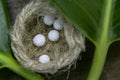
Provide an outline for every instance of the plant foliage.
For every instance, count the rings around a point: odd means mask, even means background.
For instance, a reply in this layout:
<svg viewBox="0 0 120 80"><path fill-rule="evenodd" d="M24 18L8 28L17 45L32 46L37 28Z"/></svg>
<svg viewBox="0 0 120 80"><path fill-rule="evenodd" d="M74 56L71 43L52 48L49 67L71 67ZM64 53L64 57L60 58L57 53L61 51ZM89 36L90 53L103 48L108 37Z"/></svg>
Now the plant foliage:
<svg viewBox="0 0 120 80"><path fill-rule="evenodd" d="M87 79L90 80L98 80L100 76L102 69L104 65L107 53L109 46L112 42L120 40L120 0L86 0L51 0L52 2L63 14L73 25L89 39L94 43L96 47L94 57L93 62L89 75Z"/></svg>

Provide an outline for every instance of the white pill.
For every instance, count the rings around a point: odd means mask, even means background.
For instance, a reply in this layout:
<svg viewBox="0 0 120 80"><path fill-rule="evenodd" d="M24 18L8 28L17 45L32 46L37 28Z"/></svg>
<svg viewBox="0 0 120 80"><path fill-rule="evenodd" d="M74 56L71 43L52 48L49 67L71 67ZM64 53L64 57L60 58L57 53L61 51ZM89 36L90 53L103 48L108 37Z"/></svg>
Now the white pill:
<svg viewBox="0 0 120 80"><path fill-rule="evenodd" d="M49 26L53 24L54 20L54 17L50 15L45 15L47 16L44 16L43 21L46 25L50 25Z"/></svg>
<svg viewBox="0 0 120 80"><path fill-rule="evenodd" d="M59 32L55 30L51 30L48 34L48 37L50 41L58 41L59 37Z"/></svg>
<svg viewBox="0 0 120 80"><path fill-rule="evenodd" d="M50 59L48 55L41 55L39 58L39 62L43 64L51 62L50 61Z"/></svg>
<svg viewBox="0 0 120 80"><path fill-rule="evenodd" d="M44 35L42 34L37 34L33 39L33 44L39 47L44 45L46 41L46 39Z"/></svg>
<svg viewBox="0 0 120 80"><path fill-rule="evenodd" d="M61 20L55 20L53 25L56 30L61 30L63 27L61 22L59 21Z"/></svg>

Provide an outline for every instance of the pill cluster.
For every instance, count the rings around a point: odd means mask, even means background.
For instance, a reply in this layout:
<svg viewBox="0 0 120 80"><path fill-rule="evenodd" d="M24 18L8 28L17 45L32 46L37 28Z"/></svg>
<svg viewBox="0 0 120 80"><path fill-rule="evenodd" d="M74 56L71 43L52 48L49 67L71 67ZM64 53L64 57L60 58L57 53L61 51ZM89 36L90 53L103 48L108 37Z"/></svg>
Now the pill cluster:
<svg viewBox="0 0 120 80"><path fill-rule="evenodd" d="M47 38L48 36L48 38L51 42L55 42L59 40L60 34L59 35L59 30L62 30L63 26L61 21L58 19L54 19L56 18L52 15L47 15L43 17L43 21L45 25L49 26L53 25L53 27L54 29L49 31L48 34ZM41 47L45 45L46 41L46 37L42 34L38 34L34 36L33 40L33 44L38 47ZM44 54L40 56L39 57L39 62L43 64L51 62L50 61L50 59L48 55Z"/></svg>

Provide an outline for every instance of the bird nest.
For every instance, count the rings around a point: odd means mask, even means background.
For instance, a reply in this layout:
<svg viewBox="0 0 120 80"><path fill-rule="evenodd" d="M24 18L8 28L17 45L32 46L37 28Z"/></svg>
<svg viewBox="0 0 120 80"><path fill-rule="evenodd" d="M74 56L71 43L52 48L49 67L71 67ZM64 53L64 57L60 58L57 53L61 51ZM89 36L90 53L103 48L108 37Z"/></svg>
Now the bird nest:
<svg viewBox="0 0 120 80"><path fill-rule="evenodd" d="M85 49L84 38L79 31L74 28L74 26L69 23L56 9L50 2L49 0L33 0L24 7L22 11L17 17L15 23L11 32L11 44L13 52L17 60L26 68L36 72L45 73L54 73L63 68L63 67L70 66L75 63L81 51L82 51ZM43 17L46 15L51 15L51 14L55 16L55 18L59 19L62 23L63 29L59 31L60 35L60 37L58 41L53 42L48 39L48 33L49 31L54 29L51 24L51 26L46 25L43 21ZM45 35L46 39L46 42L44 46L38 47L33 44L33 37L37 34L41 34ZM50 62L45 64L40 63L38 59L40 58L38 57L45 54L48 55L50 58Z"/></svg>

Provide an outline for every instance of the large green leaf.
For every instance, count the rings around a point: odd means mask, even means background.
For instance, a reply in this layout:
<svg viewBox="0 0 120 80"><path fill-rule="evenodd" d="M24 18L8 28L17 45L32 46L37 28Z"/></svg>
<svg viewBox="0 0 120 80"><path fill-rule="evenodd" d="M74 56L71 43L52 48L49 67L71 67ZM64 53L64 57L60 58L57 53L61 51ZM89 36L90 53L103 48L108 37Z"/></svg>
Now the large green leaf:
<svg viewBox="0 0 120 80"><path fill-rule="evenodd" d="M113 13L113 18L112 27L111 25L112 30L111 33L112 31L112 36L113 40L116 40L114 41L119 40L120 40L120 0L116 0L115 5L114 3L115 7Z"/></svg>
<svg viewBox="0 0 120 80"><path fill-rule="evenodd" d="M86 0L52 0L53 4L55 4L70 21L70 22L74 24L77 29L81 31L84 35L92 41L95 42L100 39L101 34L103 31L103 22L105 17L104 13L106 5L109 1L105 0L88 0L90 1ZM120 37L120 26L119 28L120 24L119 22L120 20L120 0L112 0L112 4L111 8L114 8L115 5L115 9L112 9L110 16L111 15L109 27L107 30L108 30L107 35L108 33L109 40L118 40L120 39L119 35ZM113 15L114 13L114 17Z"/></svg>
<svg viewBox="0 0 120 80"><path fill-rule="evenodd" d="M60 9L67 18L69 18L69 19L77 28L78 29L85 35L90 39L95 41L96 40L96 36L98 36L98 30L101 30L99 29L98 28L100 22L101 14L101 13L103 1L99 0L88 0L90 1L86 0L52 0L55 5L56 3L56 6L60 8Z"/></svg>
<svg viewBox="0 0 120 80"><path fill-rule="evenodd" d="M87 79L90 80L98 80L100 76L102 69L104 65L107 53L109 46L112 42L120 40L120 0L51 0L53 4L57 7L68 20L81 32L89 39L94 43L96 47L94 57L93 62L89 75Z"/></svg>
<svg viewBox="0 0 120 80"><path fill-rule="evenodd" d="M9 49L9 41L10 43L8 36L8 31L9 21L6 10L5 1L6 0L0 0L0 51L5 52L7 52Z"/></svg>

